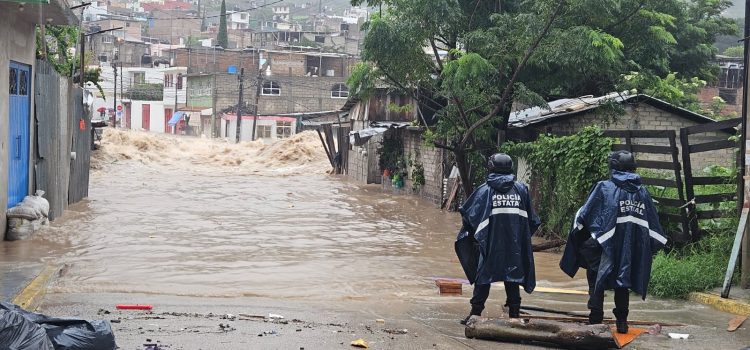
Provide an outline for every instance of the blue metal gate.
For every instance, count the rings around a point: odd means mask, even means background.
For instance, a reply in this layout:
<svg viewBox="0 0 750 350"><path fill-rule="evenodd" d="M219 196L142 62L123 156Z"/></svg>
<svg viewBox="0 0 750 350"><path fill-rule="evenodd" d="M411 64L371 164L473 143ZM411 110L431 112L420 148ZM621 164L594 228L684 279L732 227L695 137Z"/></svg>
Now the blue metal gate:
<svg viewBox="0 0 750 350"><path fill-rule="evenodd" d="M28 194L29 182L29 163L30 149L29 138L31 78L31 66L10 62L10 81L9 86L10 100L8 152L9 161L8 192L8 208L15 206Z"/></svg>

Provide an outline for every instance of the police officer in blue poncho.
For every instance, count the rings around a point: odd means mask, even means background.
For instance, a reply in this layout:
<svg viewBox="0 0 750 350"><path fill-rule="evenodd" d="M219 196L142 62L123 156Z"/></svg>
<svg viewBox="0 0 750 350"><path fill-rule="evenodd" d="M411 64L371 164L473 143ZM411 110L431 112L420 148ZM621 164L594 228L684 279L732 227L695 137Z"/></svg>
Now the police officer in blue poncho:
<svg viewBox="0 0 750 350"><path fill-rule="evenodd" d="M506 154L498 153L491 156L488 161L488 175L486 183L475 190L460 209L463 221L463 225L455 244L456 253L469 280L474 286L470 315L461 322L465 323L473 315L481 315L490 291L491 282L504 281L509 317L519 318L521 301L519 288L521 284L527 293L531 293L535 286L535 275L531 236L540 225L540 221L534 211L527 186L514 180L512 159Z"/></svg>
<svg viewBox="0 0 750 350"><path fill-rule="evenodd" d="M658 218L656 209L649 193L641 184L639 175L635 173L636 163L632 153L624 151L610 153L609 162L612 177L608 180L599 182L591 192L585 204L577 211L560 266L565 273L573 278L579 267L586 269L589 288L588 308L590 309L589 322L593 324L603 323L603 313L604 291L614 289L616 327L618 333L628 333L627 317L629 312L629 289L645 298L650 277L653 254L667 243Z"/></svg>

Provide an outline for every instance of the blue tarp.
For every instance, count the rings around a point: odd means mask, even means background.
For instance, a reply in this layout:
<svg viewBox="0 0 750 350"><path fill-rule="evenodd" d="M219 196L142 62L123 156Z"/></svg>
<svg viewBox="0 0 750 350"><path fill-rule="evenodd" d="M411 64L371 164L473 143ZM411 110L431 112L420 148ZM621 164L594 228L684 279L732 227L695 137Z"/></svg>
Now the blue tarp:
<svg viewBox="0 0 750 350"><path fill-rule="evenodd" d="M179 112L175 112L170 120L169 119L168 125L173 126L175 126L179 121L179 120L187 113L178 111Z"/></svg>

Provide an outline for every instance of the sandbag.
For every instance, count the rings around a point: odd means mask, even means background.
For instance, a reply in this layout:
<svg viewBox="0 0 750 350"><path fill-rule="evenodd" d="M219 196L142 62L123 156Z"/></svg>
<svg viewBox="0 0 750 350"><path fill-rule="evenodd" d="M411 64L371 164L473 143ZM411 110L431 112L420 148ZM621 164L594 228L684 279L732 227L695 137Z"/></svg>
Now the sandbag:
<svg viewBox="0 0 750 350"><path fill-rule="evenodd" d="M19 313L7 310L0 310L0 350L53 350L54 347L47 334L44 328L21 315Z"/></svg>
<svg viewBox="0 0 750 350"><path fill-rule="evenodd" d="M41 216L41 212L29 206L16 206L9 208L6 212L7 218L19 218L29 220L36 220Z"/></svg>
<svg viewBox="0 0 750 350"><path fill-rule="evenodd" d="M35 231L35 226L34 222L38 220L29 220L22 218L8 218L8 228L5 239L9 241L22 240L29 238Z"/></svg>
<svg viewBox="0 0 750 350"><path fill-rule="evenodd" d="M4 302L0 304L0 309L8 310L19 314L40 326L45 331L47 336L55 350L112 350L116 349L116 345L114 335L110 323L104 320L88 321L79 319L67 318L57 318L51 317L41 314L29 312L16 305Z"/></svg>

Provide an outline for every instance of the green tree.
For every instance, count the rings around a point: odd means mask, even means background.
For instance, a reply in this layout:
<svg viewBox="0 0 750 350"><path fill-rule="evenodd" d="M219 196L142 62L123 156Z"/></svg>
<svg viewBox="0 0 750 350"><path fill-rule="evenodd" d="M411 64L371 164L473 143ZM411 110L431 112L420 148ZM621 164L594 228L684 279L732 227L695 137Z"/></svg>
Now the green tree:
<svg viewBox="0 0 750 350"><path fill-rule="evenodd" d="M73 76L76 83L80 82L80 74L79 70L81 59L80 51L73 54L73 49L77 48L80 33L78 27L72 26L67 26L45 25L43 30L38 26L36 30L36 58L48 61L52 65L56 72L62 76ZM84 83L92 83L99 91L103 99L105 95L103 89L99 83L100 79L101 69L97 68L87 69L83 75ZM90 57L84 56L84 61L88 61Z"/></svg>
<svg viewBox="0 0 750 350"><path fill-rule="evenodd" d="M218 45L224 48L228 48L229 44L227 29L226 13L226 9L225 0L222 0L220 12L220 17L219 28L217 38L217 45Z"/></svg>
<svg viewBox="0 0 750 350"><path fill-rule="evenodd" d="M744 47L740 45L736 46L728 47L723 53L724 55L734 57L743 57L744 53Z"/></svg>
<svg viewBox="0 0 750 350"><path fill-rule="evenodd" d="M561 96L598 95L616 90L624 75L634 71L649 76L665 76L674 70L689 77L708 79L713 67L709 62L715 51L711 46L717 35L736 31L732 21L721 20L720 10L729 5L723 0L551 0L528 1L514 0L489 1L476 0L384 0L383 14L376 13L366 25L367 34L362 45L362 57L366 62L349 81L350 91L367 93L374 85L371 79L379 79L423 102L419 108L432 108L439 121L425 134L435 145L453 153L466 193L473 191L473 183L481 180L484 159L503 142L513 104L545 106L545 100ZM381 1L364 1L371 5Z"/></svg>

